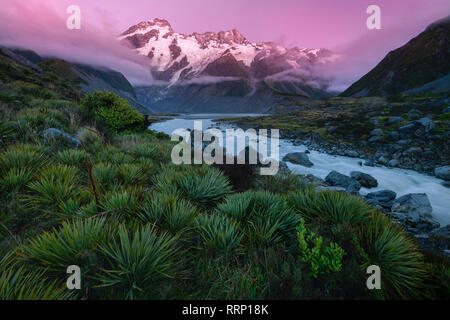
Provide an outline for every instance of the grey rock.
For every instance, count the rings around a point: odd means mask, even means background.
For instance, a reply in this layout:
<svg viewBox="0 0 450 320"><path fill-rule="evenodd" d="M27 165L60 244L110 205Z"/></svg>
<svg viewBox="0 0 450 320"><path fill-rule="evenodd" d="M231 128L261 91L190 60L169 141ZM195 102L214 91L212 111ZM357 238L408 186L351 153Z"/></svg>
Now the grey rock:
<svg viewBox="0 0 450 320"><path fill-rule="evenodd" d="M436 229L431 232L430 231L430 236L444 238L450 240L450 225L445 225L447 226L437 229Z"/></svg>
<svg viewBox="0 0 450 320"><path fill-rule="evenodd" d="M390 117L387 122L389 123L387 124L393 124L399 122L400 122L404 119L398 116L392 116L394 117Z"/></svg>
<svg viewBox="0 0 450 320"><path fill-rule="evenodd" d="M297 152L293 153L290 153L286 155L283 159L283 161L287 161L292 163L301 165L307 167L311 167L314 165L309 159L308 155L304 152Z"/></svg>
<svg viewBox="0 0 450 320"><path fill-rule="evenodd" d="M393 167L397 167L400 163L398 160L394 159L393 159L388 162L388 166Z"/></svg>
<svg viewBox="0 0 450 320"><path fill-rule="evenodd" d="M383 134L383 130L378 128L374 129L370 132L371 137L372 136L382 136Z"/></svg>
<svg viewBox="0 0 450 320"><path fill-rule="evenodd" d="M435 176L441 179L448 181L450 181L450 166L444 166L442 167L436 167L434 170L434 172Z"/></svg>
<svg viewBox="0 0 450 320"><path fill-rule="evenodd" d="M423 152L422 148L418 147L411 147L409 148L403 152L403 155L410 155L417 154Z"/></svg>
<svg viewBox="0 0 450 320"><path fill-rule="evenodd" d="M377 161L378 161L378 163L385 165L387 165L390 160L390 159L384 156L380 156L382 157L379 157Z"/></svg>
<svg viewBox="0 0 450 320"><path fill-rule="evenodd" d="M408 123L410 124L406 124L406 125L399 128L397 130L400 135L409 135L413 134L416 130L416 124L414 123Z"/></svg>
<svg viewBox="0 0 450 320"><path fill-rule="evenodd" d="M373 118L369 118L371 119L369 120L372 125L374 126L378 126L379 124L379 118L377 117L371 117Z"/></svg>
<svg viewBox="0 0 450 320"><path fill-rule="evenodd" d="M372 136L372 137L368 139L368 142L372 143L377 142L382 142L384 141L384 137L382 136Z"/></svg>
<svg viewBox="0 0 450 320"><path fill-rule="evenodd" d="M435 124L431 119L427 118L422 118L418 120L415 122L423 127L424 127L425 131L426 132L428 133L429 132L435 128Z"/></svg>
<svg viewBox="0 0 450 320"><path fill-rule="evenodd" d="M356 171L354 171L350 174L352 178L359 182L362 187L369 188L373 188L378 186L378 182L375 178L368 174L362 172Z"/></svg>
<svg viewBox="0 0 450 320"><path fill-rule="evenodd" d="M360 154L356 151L350 150L346 150L345 153L346 156L353 157L358 157L359 155Z"/></svg>
<svg viewBox="0 0 450 320"><path fill-rule="evenodd" d="M360 183L354 179L350 177L333 170L329 173L325 179L325 181L328 185L333 186L339 186L345 188L347 192L351 193L355 193L359 191L361 187Z"/></svg>
<svg viewBox="0 0 450 320"><path fill-rule="evenodd" d="M422 219L427 219L432 218L431 211L432 213L432 207L426 194L424 193L416 193L414 194L408 194L398 198L394 202L392 208L392 212L396 212L405 214L410 220L414 221L418 221Z"/></svg>
<svg viewBox="0 0 450 320"><path fill-rule="evenodd" d="M82 143L77 139L66 133L65 133L58 129L54 128L50 128L45 130L41 133L42 137L46 139L54 139L58 137L61 137L65 139L71 144L76 147L79 147Z"/></svg>
<svg viewBox="0 0 450 320"><path fill-rule="evenodd" d="M367 194L366 197L366 199L372 199L381 202L389 202L395 199L397 195L394 191L388 190L383 190L379 191L373 192Z"/></svg>
<svg viewBox="0 0 450 320"><path fill-rule="evenodd" d="M392 131L391 134L391 138L394 140L399 140L400 138L400 134L396 131Z"/></svg>

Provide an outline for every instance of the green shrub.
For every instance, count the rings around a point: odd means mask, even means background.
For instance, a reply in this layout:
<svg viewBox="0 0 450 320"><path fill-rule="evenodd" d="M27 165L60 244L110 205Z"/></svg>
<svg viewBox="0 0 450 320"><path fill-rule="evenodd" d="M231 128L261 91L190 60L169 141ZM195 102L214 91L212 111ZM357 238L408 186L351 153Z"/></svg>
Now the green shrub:
<svg viewBox="0 0 450 320"><path fill-rule="evenodd" d="M299 227L297 229L297 235L300 254L300 258L303 263L307 263L311 265L311 275L316 279L318 275L333 272L339 272L342 268L342 259L345 253L343 249L339 247L336 243L332 242L327 246L324 246L324 241L322 237L316 235L314 232L308 231L303 220L302 220Z"/></svg>
<svg viewBox="0 0 450 320"><path fill-rule="evenodd" d="M104 91L103 92L97 91L91 94L88 94L82 99L81 104L84 109L94 114L97 118L116 131L134 128L142 128L144 121L144 117L136 110L132 109L128 101L110 92Z"/></svg>

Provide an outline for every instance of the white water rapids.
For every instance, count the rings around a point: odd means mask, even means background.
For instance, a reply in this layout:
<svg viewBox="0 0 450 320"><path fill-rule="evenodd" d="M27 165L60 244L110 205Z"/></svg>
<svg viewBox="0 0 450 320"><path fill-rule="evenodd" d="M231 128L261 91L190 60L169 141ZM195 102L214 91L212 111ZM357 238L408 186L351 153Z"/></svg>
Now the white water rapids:
<svg viewBox="0 0 450 320"><path fill-rule="evenodd" d="M323 179L328 175L330 171L334 170L349 176L351 171L360 171L372 175L378 182L378 187L370 189L362 188L360 194L366 194L370 192L387 189L395 191L398 197L410 193L426 193L430 201L433 208L433 218L443 226L450 224L450 189L443 185L444 181L437 178L409 170L394 168L361 166L360 161L365 162L362 159L331 155L315 151L310 151L309 158L315 165L310 168L290 163L287 164L290 170L295 173L302 174L312 174ZM221 129L230 128L229 125L215 123L213 119L223 118L251 116L262 116L258 114L192 114L190 115L181 115L176 118L165 120L153 124L148 128L153 130L171 135L173 131L180 128L185 129L193 129L194 125L194 120L201 120L204 131L211 127L217 127ZM280 139L280 161L287 153L296 152L301 152L307 149L305 146L295 146L287 140Z"/></svg>

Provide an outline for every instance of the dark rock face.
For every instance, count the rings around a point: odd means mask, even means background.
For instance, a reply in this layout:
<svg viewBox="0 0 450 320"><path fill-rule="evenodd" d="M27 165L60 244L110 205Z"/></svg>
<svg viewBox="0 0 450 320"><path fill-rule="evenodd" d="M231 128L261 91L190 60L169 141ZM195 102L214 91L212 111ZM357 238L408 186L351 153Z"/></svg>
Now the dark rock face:
<svg viewBox="0 0 450 320"><path fill-rule="evenodd" d="M360 190L361 186L359 182L352 178L342 174L336 171L333 171L329 173L325 179L325 181L328 185L333 186L337 186L345 188L347 192L352 193L356 193Z"/></svg>
<svg viewBox="0 0 450 320"><path fill-rule="evenodd" d="M426 30L403 46L389 53L377 66L355 83L342 94L342 96L376 96L401 93L413 89L421 87L425 91L440 90L434 85L426 86L426 84L436 83L436 81L445 77L450 71L450 55L448 54L450 39L450 16L429 26Z"/></svg>
<svg viewBox="0 0 450 320"><path fill-rule="evenodd" d="M309 159L308 155L304 152L298 152L294 153L290 153L286 155L283 159L283 161L287 161L292 163L301 165L307 167L311 167L314 165Z"/></svg>
<svg viewBox="0 0 450 320"><path fill-rule="evenodd" d="M374 188L378 187L378 183L377 179L376 179L369 174L363 172L357 171L352 171L350 174L351 177L357 181L358 181L360 185L366 188Z"/></svg>

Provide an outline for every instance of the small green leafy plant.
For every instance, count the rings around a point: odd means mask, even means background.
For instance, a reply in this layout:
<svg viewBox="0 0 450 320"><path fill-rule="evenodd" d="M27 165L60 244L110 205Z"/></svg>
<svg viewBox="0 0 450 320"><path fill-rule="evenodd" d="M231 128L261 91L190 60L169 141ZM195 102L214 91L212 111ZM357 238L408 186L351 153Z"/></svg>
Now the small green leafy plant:
<svg viewBox="0 0 450 320"><path fill-rule="evenodd" d="M297 229L297 235L300 253L300 258L302 262L311 264L311 275L316 279L318 275L333 272L339 272L342 268L342 259L345 253L343 249L338 244L331 242L328 246L324 246L323 239L321 236L316 236L315 232L308 231L303 220L302 219L300 225Z"/></svg>

